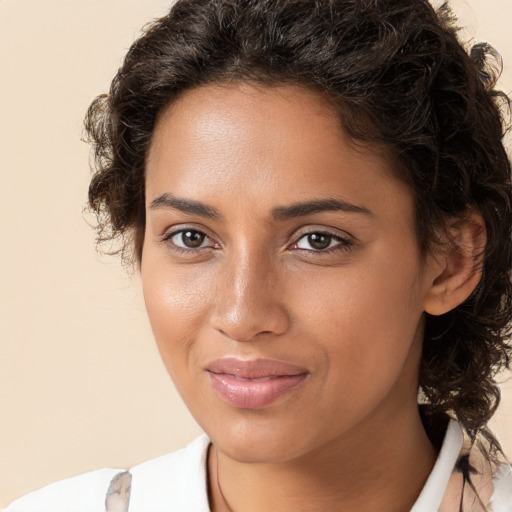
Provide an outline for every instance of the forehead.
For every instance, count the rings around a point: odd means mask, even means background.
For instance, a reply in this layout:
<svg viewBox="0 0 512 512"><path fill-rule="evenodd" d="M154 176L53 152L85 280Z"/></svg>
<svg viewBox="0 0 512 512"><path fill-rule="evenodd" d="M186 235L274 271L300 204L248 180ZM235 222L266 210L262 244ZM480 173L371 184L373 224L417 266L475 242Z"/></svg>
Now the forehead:
<svg viewBox="0 0 512 512"><path fill-rule="evenodd" d="M323 146L332 141L337 145L339 137L344 138L336 112L320 94L299 86L283 86L270 88L249 83L234 83L227 85L207 85L187 91L171 104L160 116L156 125L149 156L149 166L160 144L178 146L184 151L195 151L197 141L207 145L202 149L235 150L234 144L250 144L267 152L273 149L283 152L292 149L296 152L299 147L304 147L304 154L309 153L314 146ZM333 135L328 140L324 139L327 131ZM297 144L290 145L292 136Z"/></svg>
<svg viewBox="0 0 512 512"><path fill-rule="evenodd" d="M298 86L283 86L271 88L246 84L231 84L200 87L186 92L162 113L156 126L147 162L146 173L147 204L158 194L169 192L183 197L207 199L214 202L223 200L272 209L276 203L287 203L332 196L357 202L390 200L399 193L412 201L409 189L395 178L395 162L379 148L356 146L343 132L337 112L320 94ZM269 194L279 190L279 194Z"/></svg>

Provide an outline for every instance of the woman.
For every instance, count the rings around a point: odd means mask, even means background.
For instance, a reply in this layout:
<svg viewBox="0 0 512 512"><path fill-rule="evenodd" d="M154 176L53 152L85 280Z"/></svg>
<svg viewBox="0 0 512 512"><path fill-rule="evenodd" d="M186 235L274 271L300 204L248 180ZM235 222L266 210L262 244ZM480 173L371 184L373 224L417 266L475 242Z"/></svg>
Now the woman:
<svg viewBox="0 0 512 512"><path fill-rule="evenodd" d="M496 78L486 45L476 45L468 56L456 39L453 19L446 7L437 14L424 0L180 0L132 46L107 95L99 96L91 106L85 124L96 154L96 170L89 189L89 205L98 215L99 241L120 239L122 255L140 267L148 314L162 358L184 401L207 434L186 449L123 471L102 470L57 483L15 502L7 511L56 510L311 511L506 511L512 508L512 472L500 458L499 444L485 427L500 399L493 376L509 364L511 225L510 165L502 144L503 128L498 104L507 97L493 89Z"/></svg>

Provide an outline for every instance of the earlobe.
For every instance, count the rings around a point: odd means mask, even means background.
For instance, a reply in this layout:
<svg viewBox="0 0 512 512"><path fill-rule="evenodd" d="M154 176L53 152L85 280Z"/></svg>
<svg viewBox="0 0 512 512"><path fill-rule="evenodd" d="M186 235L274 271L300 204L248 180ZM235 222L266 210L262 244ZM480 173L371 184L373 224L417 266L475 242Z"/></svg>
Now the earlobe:
<svg viewBox="0 0 512 512"><path fill-rule="evenodd" d="M478 212L469 212L466 216L454 222L448 231L449 239L434 257L435 263L430 267L433 269L431 285L425 296L424 303L424 311L432 315L441 315L455 308L467 299L478 285L482 275L482 263L486 242L486 235L485 222Z"/></svg>

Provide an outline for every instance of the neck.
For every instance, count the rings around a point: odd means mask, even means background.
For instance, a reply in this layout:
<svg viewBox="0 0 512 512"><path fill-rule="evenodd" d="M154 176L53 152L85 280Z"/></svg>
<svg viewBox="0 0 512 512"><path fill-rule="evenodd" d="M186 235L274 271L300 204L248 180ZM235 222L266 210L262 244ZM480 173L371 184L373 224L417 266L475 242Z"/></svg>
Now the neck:
<svg viewBox="0 0 512 512"><path fill-rule="evenodd" d="M421 490L435 462L436 454L425 432L415 403L413 407L403 407L384 417L367 418L364 424L359 424L343 436L330 441L314 452L290 461L269 464L237 462L220 453L212 446L208 461L212 512L282 512L347 511L367 512L378 510L384 512L406 512L410 510Z"/></svg>

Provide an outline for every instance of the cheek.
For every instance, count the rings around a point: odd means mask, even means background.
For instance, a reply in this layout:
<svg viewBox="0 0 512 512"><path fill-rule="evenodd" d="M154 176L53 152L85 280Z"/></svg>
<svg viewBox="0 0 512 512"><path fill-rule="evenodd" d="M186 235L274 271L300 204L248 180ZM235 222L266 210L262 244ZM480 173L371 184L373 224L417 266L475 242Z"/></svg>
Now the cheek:
<svg viewBox="0 0 512 512"><path fill-rule="evenodd" d="M191 347L208 314L214 285L211 273L204 269L200 272L191 272L183 266L171 266L164 261L152 261L148 258L143 262L142 273L142 279L144 298L149 319L157 345L164 363L172 377L182 369L185 363L188 367Z"/></svg>
<svg viewBox="0 0 512 512"><path fill-rule="evenodd" d="M344 397L359 397L361 390L370 391L371 386L376 394L389 388L400 376L408 358L411 347L416 339L422 313L421 301L415 292L418 284L417 266L413 258L397 260L396 256L386 264L386 260L380 259L380 265L361 264L359 269L356 264L349 269L336 269L330 276L328 272L310 283L303 282L300 292L296 289L293 295L297 298L296 307L303 329L317 340L329 359L329 378L338 388L346 391Z"/></svg>

